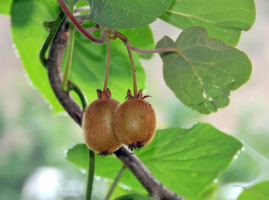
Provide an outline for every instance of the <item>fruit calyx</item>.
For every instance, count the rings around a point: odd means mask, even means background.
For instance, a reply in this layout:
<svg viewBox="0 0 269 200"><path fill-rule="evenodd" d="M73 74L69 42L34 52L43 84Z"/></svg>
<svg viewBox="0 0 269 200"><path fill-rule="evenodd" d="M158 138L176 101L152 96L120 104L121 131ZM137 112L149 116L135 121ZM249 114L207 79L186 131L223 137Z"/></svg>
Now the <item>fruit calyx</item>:
<svg viewBox="0 0 269 200"><path fill-rule="evenodd" d="M107 89L102 91L101 89L97 89L97 95L98 99L110 99L111 97L111 93L108 87Z"/></svg>
<svg viewBox="0 0 269 200"><path fill-rule="evenodd" d="M138 93L137 98L134 97L134 95L133 97L131 92L130 89L128 89L127 93L127 97L126 95L125 99L140 99L142 100L148 97L152 97L150 95L146 95L144 97L142 93L143 89L140 89Z"/></svg>

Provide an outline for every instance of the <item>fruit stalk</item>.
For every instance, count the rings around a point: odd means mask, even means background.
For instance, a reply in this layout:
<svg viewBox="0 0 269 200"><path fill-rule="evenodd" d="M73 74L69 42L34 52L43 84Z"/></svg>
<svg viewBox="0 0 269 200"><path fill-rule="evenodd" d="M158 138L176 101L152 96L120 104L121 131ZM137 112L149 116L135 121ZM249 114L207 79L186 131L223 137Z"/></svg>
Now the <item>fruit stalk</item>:
<svg viewBox="0 0 269 200"><path fill-rule="evenodd" d="M107 51L106 54L107 52L106 63L106 68L105 77L103 90L106 91L107 89L109 75L110 63L111 62L110 59L110 37L109 37L110 35L109 30L107 31L106 32L107 47Z"/></svg>
<svg viewBox="0 0 269 200"><path fill-rule="evenodd" d="M111 187L104 200L109 200L110 197L114 190L117 185L117 184L123 173L126 167L125 168L124 164L118 173Z"/></svg>
<svg viewBox="0 0 269 200"><path fill-rule="evenodd" d="M132 54L131 49L132 46L128 38L122 34L118 32L115 32L115 36L114 34L113 39L117 38L117 37L121 39L124 43L127 48L128 53L132 69L133 77L133 86L134 92L134 96L136 99L138 94L137 91L137 87L136 72L135 65L134 63Z"/></svg>
<svg viewBox="0 0 269 200"><path fill-rule="evenodd" d="M48 58L47 64L47 68L50 84L57 98L63 107L74 120L77 124L81 126L82 120L83 111L74 100L70 95L61 91L61 79L62 74L61 69L63 55L67 44L68 36L66 33L69 30L63 27L64 28L60 28L56 36L51 45ZM168 200L184 200L183 198L177 195L173 192L161 184L151 173L138 157L130 151L124 146L123 146L114 153L134 175L145 188L148 192L150 196L159 199Z"/></svg>
<svg viewBox="0 0 269 200"><path fill-rule="evenodd" d="M137 93L138 95L137 90L137 82L136 75L136 71L132 55L130 44L129 40L127 39L126 43L125 43L127 48L129 57L131 64L133 75L133 86L134 94L134 98L137 98Z"/></svg>

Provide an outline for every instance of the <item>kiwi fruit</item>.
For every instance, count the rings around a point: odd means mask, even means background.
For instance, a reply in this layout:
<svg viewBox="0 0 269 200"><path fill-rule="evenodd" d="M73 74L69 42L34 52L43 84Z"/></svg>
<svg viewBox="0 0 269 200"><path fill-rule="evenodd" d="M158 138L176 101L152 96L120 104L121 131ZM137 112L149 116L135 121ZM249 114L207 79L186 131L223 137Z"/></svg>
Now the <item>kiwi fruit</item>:
<svg viewBox="0 0 269 200"><path fill-rule="evenodd" d="M133 97L130 90L128 90L127 95L128 100L119 105L116 110L114 120L114 127L115 133L118 139L121 143L126 145L130 150L137 149L139 150L141 147L145 146L151 142L155 135L156 127L156 116L153 108L148 102L144 100L148 95L143 97L141 89L139 92L137 98Z"/></svg>
<svg viewBox="0 0 269 200"><path fill-rule="evenodd" d="M121 146L121 144L116 138L113 126L114 117L115 111L117 107L120 103L117 101L111 98L111 94L109 90L103 91L98 89L97 92L98 99L94 101L85 109L82 121L82 127L86 144L87 144L88 148L96 152L103 157L110 154Z"/></svg>

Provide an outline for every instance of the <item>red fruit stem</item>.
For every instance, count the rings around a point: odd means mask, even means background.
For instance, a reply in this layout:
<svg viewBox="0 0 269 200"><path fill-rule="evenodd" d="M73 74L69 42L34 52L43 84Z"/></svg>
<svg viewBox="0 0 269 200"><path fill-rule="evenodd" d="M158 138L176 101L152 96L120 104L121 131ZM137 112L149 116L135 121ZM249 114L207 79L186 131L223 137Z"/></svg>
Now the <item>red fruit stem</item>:
<svg viewBox="0 0 269 200"><path fill-rule="evenodd" d="M64 0L57 0L60 6L67 16L72 22L78 30L80 32L87 37L87 38L96 43L103 43L105 40L105 35L102 34L101 38L97 38L93 36L88 32L87 31L77 20L69 10L63 1Z"/></svg>

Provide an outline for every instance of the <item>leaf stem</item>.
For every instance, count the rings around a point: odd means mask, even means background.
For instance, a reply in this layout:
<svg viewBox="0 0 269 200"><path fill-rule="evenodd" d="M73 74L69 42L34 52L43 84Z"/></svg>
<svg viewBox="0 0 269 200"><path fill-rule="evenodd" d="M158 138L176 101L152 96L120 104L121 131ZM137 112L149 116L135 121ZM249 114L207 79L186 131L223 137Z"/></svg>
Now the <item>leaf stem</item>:
<svg viewBox="0 0 269 200"><path fill-rule="evenodd" d="M63 80L61 86L62 91L66 92L68 91L67 84L69 77L71 69L72 59L74 44L74 37L75 31L73 23L70 23L69 21L69 37L67 53L67 58L65 72L63 78ZM69 8L71 12L72 14L73 12L73 0L69 0Z"/></svg>
<svg viewBox="0 0 269 200"><path fill-rule="evenodd" d="M106 66L105 77L103 90L106 91L107 89L108 80L109 76L110 63L110 61L111 63L110 58L110 33L108 29L105 34L106 34L107 46L107 50L106 55L107 53L106 62Z"/></svg>
<svg viewBox="0 0 269 200"><path fill-rule="evenodd" d="M85 95L79 87L69 80L68 83L68 92L72 90L79 96L82 106L83 110L85 110L87 106L87 99Z"/></svg>
<svg viewBox="0 0 269 200"><path fill-rule="evenodd" d="M105 39L105 35L102 35L101 38L97 38L93 36L88 32L85 29L77 20L70 11L64 3L63 0L57 0L60 6L68 17L72 22L78 30L80 32L87 37L87 38L96 43L102 43L104 42L106 38Z"/></svg>
<svg viewBox="0 0 269 200"><path fill-rule="evenodd" d="M90 33L95 31L101 28L99 25L96 25L96 26L86 29L86 31Z"/></svg>
<svg viewBox="0 0 269 200"><path fill-rule="evenodd" d="M94 173L95 161L95 153L91 150L89 148L89 161L88 176L87 180L86 195L85 200L91 200L92 193L92 189L94 177Z"/></svg>
<svg viewBox="0 0 269 200"><path fill-rule="evenodd" d="M40 60L44 67L46 67L46 63L47 61L46 57L46 53L56 34L65 16L65 13L61 10L57 18L52 24L51 28L49 28L49 32L40 50L39 57Z"/></svg>
<svg viewBox="0 0 269 200"><path fill-rule="evenodd" d="M126 167L125 168L124 164L118 173L111 187L104 200L109 200L109 199L115 188L125 169Z"/></svg>

